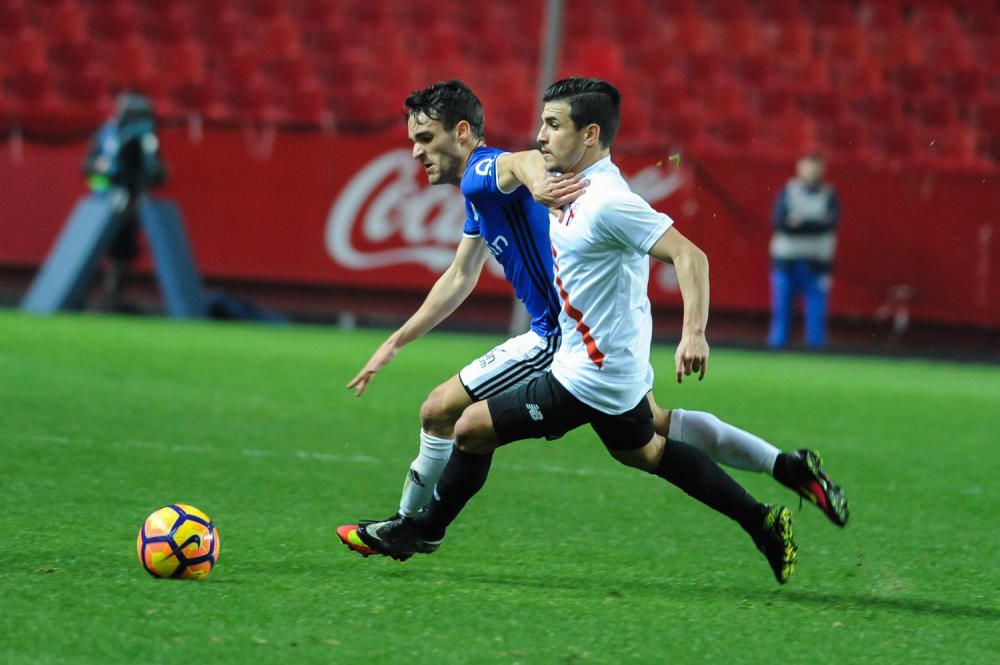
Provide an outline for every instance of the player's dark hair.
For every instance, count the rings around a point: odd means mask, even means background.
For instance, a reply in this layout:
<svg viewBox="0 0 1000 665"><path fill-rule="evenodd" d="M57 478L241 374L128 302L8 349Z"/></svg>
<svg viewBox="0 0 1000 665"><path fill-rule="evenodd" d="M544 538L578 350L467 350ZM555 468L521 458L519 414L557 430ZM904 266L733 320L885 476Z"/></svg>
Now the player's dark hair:
<svg viewBox="0 0 1000 665"><path fill-rule="evenodd" d="M482 103L466 84L456 79L452 79L435 83L423 89L411 92L404 102L407 119L422 113L431 119L440 121L446 131L450 131L462 120L468 121L474 137L484 138L484 115Z"/></svg>
<svg viewBox="0 0 1000 665"><path fill-rule="evenodd" d="M546 90L543 96L543 102L566 101L570 106L570 116L578 130L592 123L600 126L600 143L605 148L610 147L618 130L620 122L620 108L621 98L618 89L610 83L599 79L578 77L571 77L551 84Z"/></svg>

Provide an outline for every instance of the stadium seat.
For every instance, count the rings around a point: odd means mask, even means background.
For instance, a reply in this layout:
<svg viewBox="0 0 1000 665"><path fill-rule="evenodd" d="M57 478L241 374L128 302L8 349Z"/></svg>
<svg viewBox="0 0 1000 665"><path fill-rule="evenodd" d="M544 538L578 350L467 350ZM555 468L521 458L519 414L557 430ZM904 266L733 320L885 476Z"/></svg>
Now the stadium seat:
<svg viewBox="0 0 1000 665"><path fill-rule="evenodd" d="M801 19L799 0L761 0L756 5L757 16L762 21L767 22L782 23Z"/></svg>
<svg viewBox="0 0 1000 665"><path fill-rule="evenodd" d="M89 13L88 31L96 37L106 40L122 40L137 32L140 25L139 14L132 2L119 0L109 2L101 7L99 11L93 11Z"/></svg>
<svg viewBox="0 0 1000 665"><path fill-rule="evenodd" d="M977 66L963 66L940 74L938 80L943 90L960 103L972 102L983 96L986 91L986 73Z"/></svg>
<svg viewBox="0 0 1000 665"><path fill-rule="evenodd" d="M821 126L818 130L817 137L824 152L831 155L835 158L847 161L867 161L871 156L867 146L864 126L859 122L851 120L846 120Z"/></svg>
<svg viewBox="0 0 1000 665"><path fill-rule="evenodd" d="M288 98L288 102L286 116L289 121L297 125L308 127L312 126L328 129L333 127L333 115L327 106L325 86L316 78L310 78L303 81L293 90Z"/></svg>
<svg viewBox="0 0 1000 665"><path fill-rule="evenodd" d="M902 124L874 128L869 132L868 141L873 153L873 161L876 165L894 170L900 170L913 159L915 148L915 137L908 126Z"/></svg>
<svg viewBox="0 0 1000 665"><path fill-rule="evenodd" d="M273 89L265 77L259 74L254 74L248 78L237 82L229 90L228 100L238 119L263 122L264 123L277 123L281 115L275 104L276 99Z"/></svg>
<svg viewBox="0 0 1000 665"><path fill-rule="evenodd" d="M663 115L658 119L654 117L652 127L654 131L658 128L664 137L664 141L671 149L677 151L682 150L698 153L704 145L706 128L703 114L698 111L679 108L664 109Z"/></svg>
<svg viewBox="0 0 1000 665"><path fill-rule="evenodd" d="M926 168L947 169L980 169L989 166L976 151L976 133L972 130L959 126L945 126L947 127L929 128L919 132L915 147L915 157L918 164Z"/></svg>
<svg viewBox="0 0 1000 665"><path fill-rule="evenodd" d="M882 70L874 63L867 61L862 61L839 66L832 66L830 70L831 76L831 81L836 89L847 98L855 98L866 94L884 91L885 85Z"/></svg>
<svg viewBox="0 0 1000 665"><path fill-rule="evenodd" d="M911 98L919 97L926 94L931 90L932 76L930 68L926 65L917 63L903 63L890 72L891 81L901 95Z"/></svg>
<svg viewBox="0 0 1000 665"><path fill-rule="evenodd" d="M755 136L755 122L751 117L745 114L725 115L708 113L708 118L704 132L700 139L702 153L729 157L747 153Z"/></svg>
<svg viewBox="0 0 1000 665"><path fill-rule="evenodd" d="M21 31L29 27L27 12L24 0L15 0L12 1L0 3L0 40L8 39L12 39Z"/></svg>
<svg viewBox="0 0 1000 665"><path fill-rule="evenodd" d="M957 109L954 100L942 95L924 97L911 105L911 115L916 122L924 127L939 128L946 127L957 124Z"/></svg>
<svg viewBox="0 0 1000 665"><path fill-rule="evenodd" d="M764 24L762 34L765 46L779 58L786 61L803 61L809 58L811 54L811 34L807 24L800 19L796 19L783 22L768 22Z"/></svg>
<svg viewBox="0 0 1000 665"><path fill-rule="evenodd" d="M856 98L851 101L850 106L868 125L878 127L897 124L903 122L903 113L901 101L897 96L891 93L871 93Z"/></svg>
<svg viewBox="0 0 1000 665"><path fill-rule="evenodd" d="M829 28L853 26L857 20L852 8L848 2L817 2L805 4L806 16L818 27Z"/></svg>
<svg viewBox="0 0 1000 665"><path fill-rule="evenodd" d="M728 18L711 22L707 28L707 34L708 42L713 45L717 52L731 54L743 54L760 52L763 47L763 39L761 35L758 22L748 17L742 18Z"/></svg>
<svg viewBox="0 0 1000 665"><path fill-rule="evenodd" d="M904 64L921 62L921 50L916 35L903 23L881 30L868 30L868 46L870 54L887 69L892 69Z"/></svg>
<svg viewBox="0 0 1000 665"><path fill-rule="evenodd" d="M796 100L798 108L811 117L819 124L831 123L841 118L846 109L846 103L840 91L832 90L816 89L799 93Z"/></svg>
<svg viewBox="0 0 1000 665"><path fill-rule="evenodd" d="M729 70L747 86L758 87L762 86L767 82L769 77L774 70L774 61L771 55L765 52L743 53L732 62Z"/></svg>
<svg viewBox="0 0 1000 665"><path fill-rule="evenodd" d="M762 116L755 129L756 133L753 146L755 153L763 157L780 160L789 160L794 159L806 153L815 151L818 147L815 124L810 118L790 109L782 114Z"/></svg>
<svg viewBox="0 0 1000 665"><path fill-rule="evenodd" d="M204 78L207 70L205 50L200 42L189 39L165 43L154 47L153 54L157 62L159 72L167 88L174 88L187 81Z"/></svg>
<svg viewBox="0 0 1000 665"><path fill-rule="evenodd" d="M747 103L743 86L731 80L721 80L712 84L695 88L696 96L714 115L735 115L746 111Z"/></svg>
<svg viewBox="0 0 1000 665"><path fill-rule="evenodd" d="M152 3L147 6L141 25L141 30L144 35L155 42L176 43L187 38L193 33L194 20L187 6L177 3L162 4Z"/></svg>
<svg viewBox="0 0 1000 665"><path fill-rule="evenodd" d="M778 82L761 88L756 88L752 94L753 106L758 114L762 116L778 116L784 114L792 108L796 92L792 87Z"/></svg>
<svg viewBox="0 0 1000 665"><path fill-rule="evenodd" d="M894 0L866 0L860 5L858 13L859 20L866 30L884 32L899 26L904 22L902 3Z"/></svg>
<svg viewBox="0 0 1000 665"><path fill-rule="evenodd" d="M226 116L226 111L219 112L221 108L221 101L218 96L218 88L206 78L185 80L171 91L173 103L179 115L199 115L207 119L216 120Z"/></svg>

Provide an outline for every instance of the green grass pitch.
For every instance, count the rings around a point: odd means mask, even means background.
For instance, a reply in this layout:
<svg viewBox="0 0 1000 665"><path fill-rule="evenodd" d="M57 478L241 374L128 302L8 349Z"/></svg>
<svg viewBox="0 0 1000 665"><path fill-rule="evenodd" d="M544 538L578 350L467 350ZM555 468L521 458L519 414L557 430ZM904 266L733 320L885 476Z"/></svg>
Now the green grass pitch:
<svg viewBox="0 0 1000 665"><path fill-rule="evenodd" d="M828 470L849 492L853 522L841 532L808 504L795 513L800 565L788 586L780 587L741 529L660 480L617 465L584 429L553 443L523 442L498 452L489 483L455 524L440 552L401 564L382 558L363 559L340 546L333 531L339 523L393 513L406 467L417 449L418 407L429 390L499 338L434 333L408 347L359 400L343 387L386 333L303 327L263 327L71 316L45 319L0 312L0 663L375 663L995 663L1000 656L1000 495L999 484L1000 370L996 367L881 359L715 351L706 382L671 382L672 347L654 348L659 402L710 411L786 447L810 446L822 450ZM221 562L203 583L152 579L140 566L135 555L135 535L147 513L169 502L189 502L211 514L221 531ZM759 498L798 506L797 499L766 476L733 472Z"/></svg>

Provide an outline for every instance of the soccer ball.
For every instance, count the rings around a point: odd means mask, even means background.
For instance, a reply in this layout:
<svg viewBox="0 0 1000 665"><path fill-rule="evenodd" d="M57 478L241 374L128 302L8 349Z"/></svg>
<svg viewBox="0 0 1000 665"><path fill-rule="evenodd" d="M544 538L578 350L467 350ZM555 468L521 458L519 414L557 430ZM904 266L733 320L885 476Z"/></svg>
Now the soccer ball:
<svg viewBox="0 0 1000 665"><path fill-rule="evenodd" d="M208 515L198 509L186 504L171 504L154 511L146 520L139 532L137 540L137 552L140 563L152 576L201 580L208 576L218 559L220 548L219 534Z"/></svg>

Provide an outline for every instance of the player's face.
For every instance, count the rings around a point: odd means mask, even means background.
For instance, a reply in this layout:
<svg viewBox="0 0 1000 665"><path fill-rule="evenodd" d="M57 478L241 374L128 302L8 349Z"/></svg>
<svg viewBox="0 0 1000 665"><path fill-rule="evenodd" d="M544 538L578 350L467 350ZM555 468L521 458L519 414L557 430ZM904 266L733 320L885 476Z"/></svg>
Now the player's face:
<svg viewBox="0 0 1000 665"><path fill-rule="evenodd" d="M458 184L460 180L461 153L458 137L459 130L458 126L450 132L446 131L440 121L431 119L425 113L409 116L407 123L409 137L413 144L412 157L423 165L430 184Z"/></svg>
<svg viewBox="0 0 1000 665"><path fill-rule="evenodd" d="M797 165L797 175L803 180L810 185L816 185L822 180L824 173L824 166L822 161L814 158L802 158Z"/></svg>
<svg viewBox="0 0 1000 665"><path fill-rule="evenodd" d="M537 140L547 169L552 172L569 172L582 160L587 147L587 128L577 129L570 115L572 109L566 101L552 101L545 104L542 113L542 124L537 136Z"/></svg>

